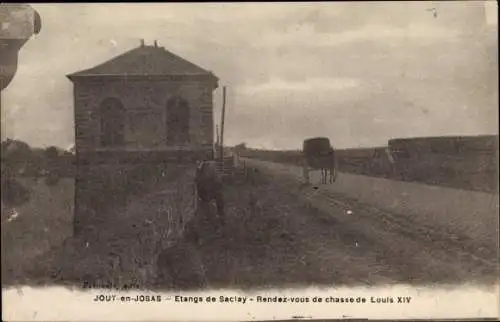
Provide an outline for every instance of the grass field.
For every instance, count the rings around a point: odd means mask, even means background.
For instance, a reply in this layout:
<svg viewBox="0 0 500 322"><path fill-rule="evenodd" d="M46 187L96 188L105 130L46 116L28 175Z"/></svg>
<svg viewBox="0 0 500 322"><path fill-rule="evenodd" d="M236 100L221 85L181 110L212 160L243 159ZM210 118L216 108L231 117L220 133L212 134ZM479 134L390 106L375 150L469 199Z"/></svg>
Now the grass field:
<svg viewBox="0 0 500 322"><path fill-rule="evenodd" d="M73 227L72 227L74 199L74 180L65 178L60 180L56 186L47 186L42 179L37 181L30 178L19 178L19 182L30 191L30 200L16 209L19 215L15 220L3 224L1 228L2 252L2 281L3 285L18 281L23 281L27 271L31 269L36 258L45 253L51 248L61 244L67 238L71 236Z"/></svg>

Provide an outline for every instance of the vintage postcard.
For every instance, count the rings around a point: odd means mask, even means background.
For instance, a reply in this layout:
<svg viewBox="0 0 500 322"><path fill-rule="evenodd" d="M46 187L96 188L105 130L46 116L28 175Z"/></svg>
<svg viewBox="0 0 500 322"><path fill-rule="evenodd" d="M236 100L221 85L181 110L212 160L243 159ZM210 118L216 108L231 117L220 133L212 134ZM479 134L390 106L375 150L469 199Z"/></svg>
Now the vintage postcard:
<svg viewBox="0 0 500 322"><path fill-rule="evenodd" d="M0 4L1 166L1 228L3 321L249 321L313 319L495 319L499 317L498 52L497 5L495 1L230 3Z"/></svg>

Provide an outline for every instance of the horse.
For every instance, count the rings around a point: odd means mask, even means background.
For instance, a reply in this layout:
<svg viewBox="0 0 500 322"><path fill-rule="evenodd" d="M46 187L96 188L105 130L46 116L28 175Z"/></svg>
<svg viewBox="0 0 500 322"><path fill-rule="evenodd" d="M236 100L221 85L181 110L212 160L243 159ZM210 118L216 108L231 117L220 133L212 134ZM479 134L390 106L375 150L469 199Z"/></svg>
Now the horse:
<svg viewBox="0 0 500 322"><path fill-rule="evenodd" d="M321 170L321 184L325 184L328 182L331 184L336 181L337 173L337 162L334 153L330 153L332 154L327 154L323 156L305 157L304 171L306 174L306 182L309 183L309 174L308 174L310 167L314 170Z"/></svg>
<svg viewBox="0 0 500 322"><path fill-rule="evenodd" d="M225 221L224 200L223 195L223 187L222 180L216 168L216 162L212 160L209 161L203 160L198 162L196 169L195 180L197 195L202 209L211 214L210 207L211 202L215 202L217 209L217 222L224 225Z"/></svg>
<svg viewBox="0 0 500 322"><path fill-rule="evenodd" d="M327 177L328 175L330 185L336 181L337 172L337 168L336 161L334 156L332 156L333 160L332 161L328 160L326 160L326 164L322 167L321 171L322 175L322 180L320 181L324 184L328 183L327 182Z"/></svg>

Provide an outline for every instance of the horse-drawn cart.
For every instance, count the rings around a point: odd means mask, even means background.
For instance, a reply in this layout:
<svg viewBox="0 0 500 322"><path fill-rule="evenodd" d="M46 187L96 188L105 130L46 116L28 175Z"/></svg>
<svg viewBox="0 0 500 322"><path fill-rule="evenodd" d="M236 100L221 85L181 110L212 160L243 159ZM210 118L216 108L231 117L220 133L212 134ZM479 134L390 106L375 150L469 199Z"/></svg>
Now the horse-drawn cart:
<svg viewBox="0 0 500 322"><path fill-rule="evenodd" d="M337 172L338 164L335 152L328 138L324 137L316 137L304 140L303 145L303 160L304 178L306 183L309 183L309 173L310 169L315 170L321 170L322 175L321 178L321 183L327 183L327 176L329 173L329 182L332 183L335 181Z"/></svg>

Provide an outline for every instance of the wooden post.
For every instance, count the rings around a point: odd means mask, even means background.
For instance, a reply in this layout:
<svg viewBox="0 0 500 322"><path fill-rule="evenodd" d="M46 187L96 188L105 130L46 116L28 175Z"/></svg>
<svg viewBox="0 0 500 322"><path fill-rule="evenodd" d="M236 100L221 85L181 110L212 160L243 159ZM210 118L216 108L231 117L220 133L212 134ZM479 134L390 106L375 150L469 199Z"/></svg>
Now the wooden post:
<svg viewBox="0 0 500 322"><path fill-rule="evenodd" d="M220 144L220 154L221 162L223 162L223 155L224 157L223 150L224 130L225 115L226 101L226 88L224 85L223 90L223 103L222 108L221 125Z"/></svg>
<svg viewBox="0 0 500 322"><path fill-rule="evenodd" d="M1 92L0 90L0 120L4 120L3 119L4 114L2 106L2 101L1 96L2 98ZM1 135L1 140L4 141L2 140L6 139L6 134L4 139L4 132L3 134L4 129L3 125L1 130L2 132L0 133Z"/></svg>
<svg viewBox="0 0 500 322"><path fill-rule="evenodd" d="M223 150L224 150L223 144L224 136L225 111L226 105L226 88L224 85L223 90L223 98L221 126L220 142L220 146L221 168L221 173L223 177L224 175L224 154ZM228 263L228 254L227 249L228 248L224 247L224 262L227 269Z"/></svg>
<svg viewBox="0 0 500 322"><path fill-rule="evenodd" d="M220 144L220 140L219 127L217 123L216 126L216 146L217 148Z"/></svg>

